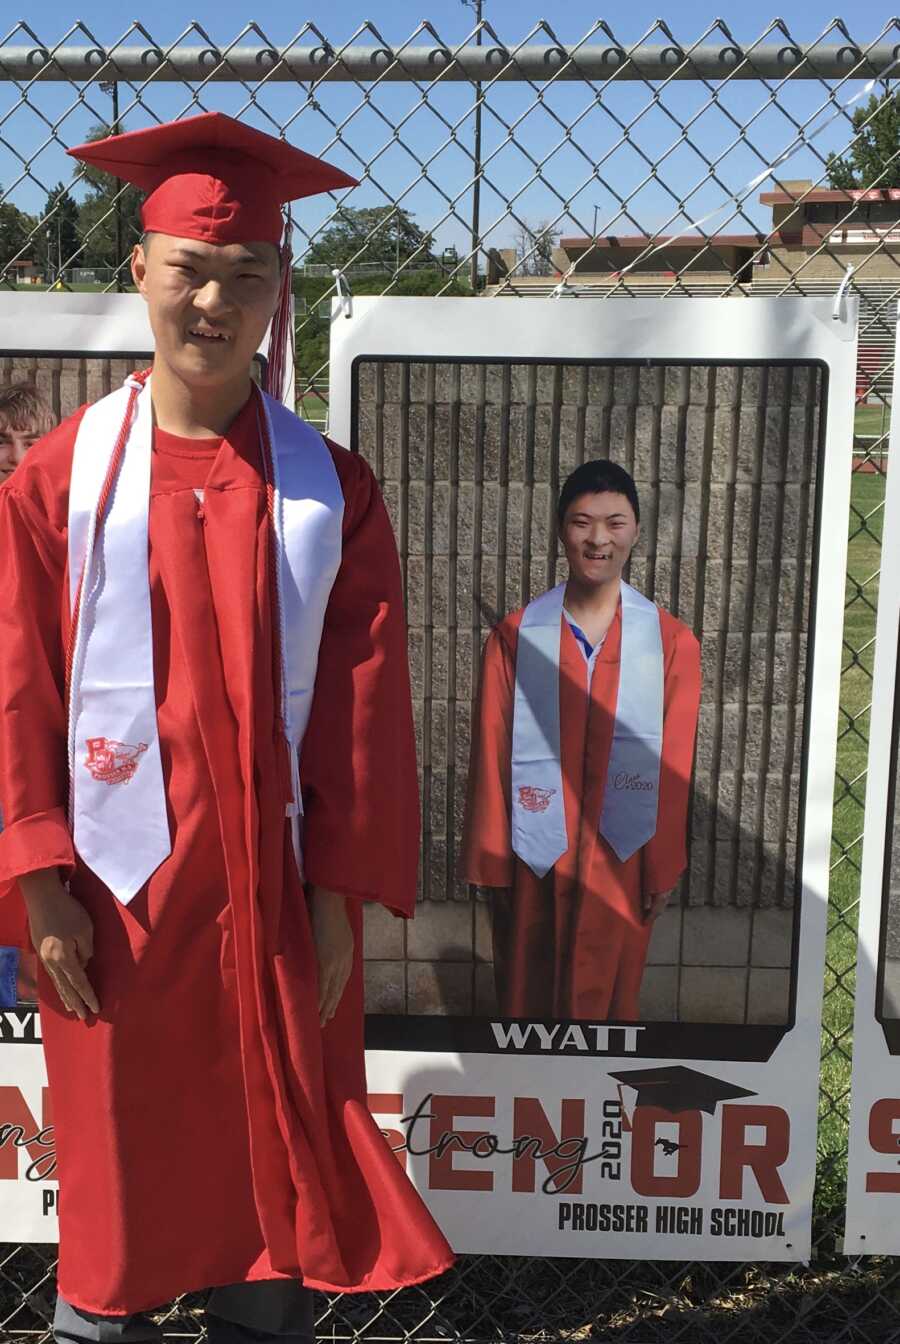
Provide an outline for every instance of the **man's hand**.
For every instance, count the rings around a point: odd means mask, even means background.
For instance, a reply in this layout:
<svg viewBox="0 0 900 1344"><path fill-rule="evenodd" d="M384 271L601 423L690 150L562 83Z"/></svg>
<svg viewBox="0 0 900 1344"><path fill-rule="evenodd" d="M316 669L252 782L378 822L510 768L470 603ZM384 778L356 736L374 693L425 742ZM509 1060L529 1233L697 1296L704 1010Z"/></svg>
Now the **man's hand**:
<svg viewBox="0 0 900 1344"><path fill-rule="evenodd" d="M352 970L354 951L354 938L346 910L346 898L323 888L309 886L309 901L312 929L318 962L320 1026L325 1026L335 1015Z"/></svg>
<svg viewBox="0 0 900 1344"><path fill-rule="evenodd" d="M65 1008L85 1021L88 1012L99 1013L99 1003L84 968L93 954L93 924L85 908L72 897L60 878L57 869L53 868L21 876L18 881L26 905L33 944L41 962L49 974Z"/></svg>
<svg viewBox="0 0 900 1344"><path fill-rule="evenodd" d="M674 889L655 895L645 893L642 897L642 913L644 924L653 923L667 906L669 899Z"/></svg>

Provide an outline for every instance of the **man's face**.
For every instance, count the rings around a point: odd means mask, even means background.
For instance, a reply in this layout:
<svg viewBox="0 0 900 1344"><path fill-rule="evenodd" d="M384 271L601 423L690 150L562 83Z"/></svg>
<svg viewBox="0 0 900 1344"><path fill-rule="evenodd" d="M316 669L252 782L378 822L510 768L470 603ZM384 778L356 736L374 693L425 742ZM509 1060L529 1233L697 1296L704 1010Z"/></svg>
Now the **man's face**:
<svg viewBox="0 0 900 1344"><path fill-rule="evenodd" d="M583 493L569 503L561 528L561 536L572 579L585 584L600 584L619 577L640 533L640 527L630 503L625 495L613 492Z"/></svg>
<svg viewBox="0 0 900 1344"><path fill-rule="evenodd" d="M29 430L20 430L0 428L0 483L8 478L23 459L26 451L42 436L37 432Z"/></svg>
<svg viewBox="0 0 900 1344"><path fill-rule="evenodd" d="M136 245L132 259L132 270L136 285L147 301L158 356L189 386L208 389L246 376L277 304L280 278L277 248L267 243L217 245L155 233L146 246Z"/></svg>

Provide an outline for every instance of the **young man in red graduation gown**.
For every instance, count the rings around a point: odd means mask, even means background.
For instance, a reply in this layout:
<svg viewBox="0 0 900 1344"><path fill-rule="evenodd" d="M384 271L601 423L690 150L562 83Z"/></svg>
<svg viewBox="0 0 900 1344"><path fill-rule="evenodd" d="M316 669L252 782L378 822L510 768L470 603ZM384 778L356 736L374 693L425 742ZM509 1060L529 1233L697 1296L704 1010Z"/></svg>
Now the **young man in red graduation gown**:
<svg viewBox="0 0 900 1344"><path fill-rule="evenodd" d="M639 500L631 475L612 461L593 461L580 466L563 485L558 506L559 530L569 568L569 581L506 617L489 636L484 650L479 698L473 729L462 867L468 882L492 889L494 969L499 1010L506 1016L635 1021L639 1015L639 991L651 928L686 865L686 823L700 691L699 643L687 626L622 583L622 571L639 536Z"/></svg>
<svg viewBox="0 0 900 1344"><path fill-rule="evenodd" d="M81 147L73 154L145 189L145 241L133 253L133 278L147 302L157 348L152 372L70 418L38 444L0 494L0 803L7 826L0 838L0 921L25 924L41 960L39 994L61 1182L58 1339L144 1341L158 1336L145 1312L188 1290L214 1287L207 1310L212 1341L309 1338L309 1286L337 1292L396 1288L441 1273L452 1254L366 1110L362 1030L360 909L370 899L408 916L414 904L417 845L415 766L399 570L391 528L371 470L252 387L248 369L279 299L289 299L289 263L280 259L281 202L351 181L328 165L217 113L207 115Z"/></svg>

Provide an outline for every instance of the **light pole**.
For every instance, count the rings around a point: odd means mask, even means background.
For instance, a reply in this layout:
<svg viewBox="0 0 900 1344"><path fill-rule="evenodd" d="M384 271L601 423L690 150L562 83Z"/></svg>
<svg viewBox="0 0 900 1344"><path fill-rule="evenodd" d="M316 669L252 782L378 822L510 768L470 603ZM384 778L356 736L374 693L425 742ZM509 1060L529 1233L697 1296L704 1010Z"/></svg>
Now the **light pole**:
<svg viewBox="0 0 900 1344"><path fill-rule="evenodd" d="M118 292L122 292L123 288L120 269L123 258L122 254L123 250L122 187L120 182L114 205L115 212L116 234L115 269L116 288ZM100 88L106 93L111 95L113 119L111 129L111 134L116 135L120 134L118 85L117 81L100 82Z"/></svg>
<svg viewBox="0 0 900 1344"><path fill-rule="evenodd" d="M475 113L473 154L474 166L471 239L470 280L473 295L477 293L478 273L478 259L480 247L480 205L482 124L481 83L475 82ZM477 23L476 46L480 47L483 41L481 28L483 8L483 0L462 0L462 4L471 6L475 13Z"/></svg>
<svg viewBox="0 0 900 1344"><path fill-rule="evenodd" d="M597 212L601 208L599 203L593 203L593 210L592 235L591 237L590 246L579 260L596 250L597 226Z"/></svg>

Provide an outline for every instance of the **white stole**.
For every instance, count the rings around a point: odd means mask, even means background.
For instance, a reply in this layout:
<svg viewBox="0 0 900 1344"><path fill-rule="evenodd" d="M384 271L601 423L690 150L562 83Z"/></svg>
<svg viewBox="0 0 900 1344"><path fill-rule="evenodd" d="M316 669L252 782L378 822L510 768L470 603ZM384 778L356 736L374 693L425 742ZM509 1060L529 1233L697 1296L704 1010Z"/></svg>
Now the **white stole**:
<svg viewBox="0 0 900 1344"><path fill-rule="evenodd" d="M141 383L130 377L125 386L87 409L81 421L75 445L70 491L68 545L71 602L76 628L69 701L70 824L76 851L122 903L128 903L171 852L156 712L149 574L149 495L152 443L152 404L148 378L136 398L132 423L102 525L98 528L97 507L133 389ZM288 807L298 864L300 859L299 815L301 811L298 756L309 717L326 606L341 559L343 496L331 455L320 434L272 398L260 394L272 453L283 720L292 760L292 801Z"/></svg>
<svg viewBox="0 0 900 1344"><path fill-rule="evenodd" d="M534 599L525 609L518 633L513 715L511 778L511 840L513 852L541 878L569 848L565 814L561 759L559 672L565 582ZM615 719L599 830L622 862L651 838L656 831L663 724L663 656L658 607L623 581L621 585L621 656Z"/></svg>

